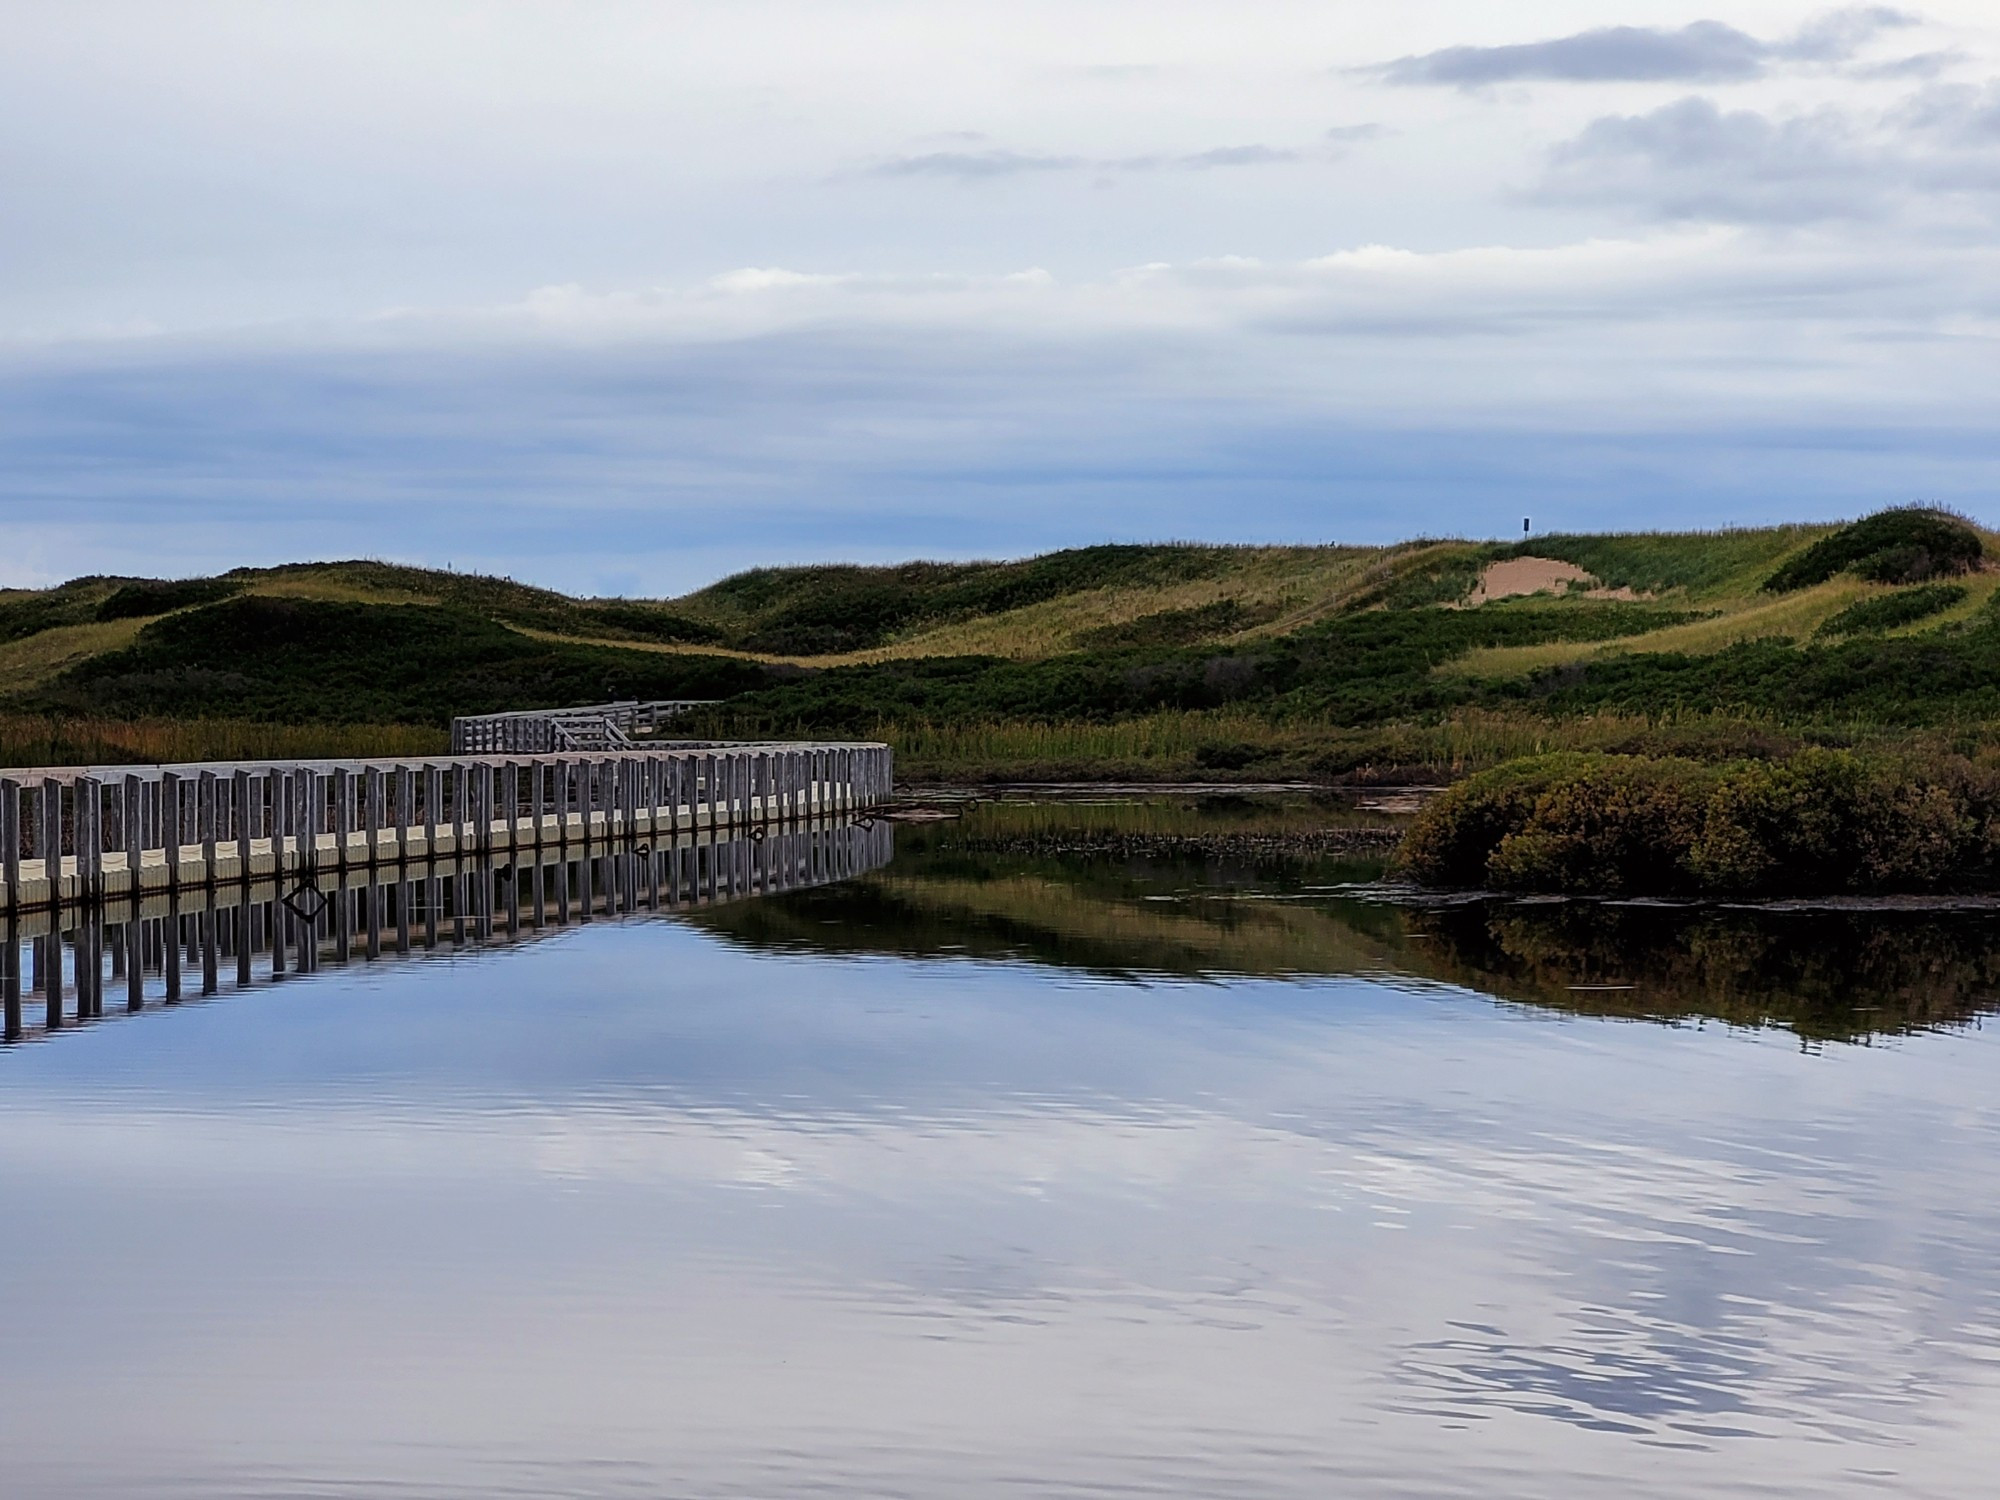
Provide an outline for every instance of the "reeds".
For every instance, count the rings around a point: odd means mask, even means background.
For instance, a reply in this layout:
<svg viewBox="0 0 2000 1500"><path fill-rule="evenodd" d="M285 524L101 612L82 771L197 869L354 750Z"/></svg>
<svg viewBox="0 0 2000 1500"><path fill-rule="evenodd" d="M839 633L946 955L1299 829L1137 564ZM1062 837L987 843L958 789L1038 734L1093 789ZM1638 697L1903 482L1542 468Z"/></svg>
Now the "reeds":
<svg viewBox="0 0 2000 1500"><path fill-rule="evenodd" d="M15 714L0 714L0 764L15 768L79 765L164 764L208 761L418 757L441 754L448 748L448 732L434 727L393 724L277 724L238 719L124 719L98 716Z"/></svg>

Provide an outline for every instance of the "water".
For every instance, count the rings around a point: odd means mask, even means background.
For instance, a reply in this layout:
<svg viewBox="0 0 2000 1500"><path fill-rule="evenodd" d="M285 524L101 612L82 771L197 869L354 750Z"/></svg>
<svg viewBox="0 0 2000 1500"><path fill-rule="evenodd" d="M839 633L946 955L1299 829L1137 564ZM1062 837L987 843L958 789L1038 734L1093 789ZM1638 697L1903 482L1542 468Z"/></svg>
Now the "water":
<svg viewBox="0 0 2000 1500"><path fill-rule="evenodd" d="M0 1362L0 1469L18 1496L1520 1495L1985 1496L2000 1444L2000 1217L1995 1038L1986 1030L2000 926L1985 912L1765 913L1495 906L1405 909L1349 888L1374 870L1339 850L1273 860L1269 835L1307 823L1380 821L1298 806L979 808L960 823L898 828L895 863L843 882L729 903L451 942L250 986L119 1015L0 1051L0 1205L8 1230Z"/></svg>

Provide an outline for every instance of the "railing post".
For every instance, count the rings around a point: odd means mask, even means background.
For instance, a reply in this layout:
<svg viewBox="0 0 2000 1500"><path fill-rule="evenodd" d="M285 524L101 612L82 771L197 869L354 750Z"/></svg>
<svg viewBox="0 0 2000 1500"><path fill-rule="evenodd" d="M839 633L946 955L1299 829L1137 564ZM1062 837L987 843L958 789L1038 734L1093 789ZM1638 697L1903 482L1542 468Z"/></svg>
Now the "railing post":
<svg viewBox="0 0 2000 1500"><path fill-rule="evenodd" d="M180 785L182 780L177 773L165 772L160 779L160 802L159 821L163 840L169 889L178 888L180 882L181 818Z"/></svg>
<svg viewBox="0 0 2000 1500"><path fill-rule="evenodd" d="M77 855L78 897L80 902L94 902L101 894L101 783L91 777L80 777L74 785L73 834ZM79 957L83 946L80 942L78 949Z"/></svg>
<svg viewBox="0 0 2000 1500"><path fill-rule="evenodd" d="M348 842L352 827L351 773L344 767L338 767L330 773L332 778L334 834L337 842L336 857L338 869L343 872L347 869L349 852Z"/></svg>
<svg viewBox="0 0 2000 1500"><path fill-rule="evenodd" d="M399 866L406 866L409 858L409 838L414 808L414 772L406 764L395 767L395 794L398 862ZM407 893L400 887L398 894L399 907Z"/></svg>
<svg viewBox="0 0 2000 1500"><path fill-rule="evenodd" d="M62 826L61 783L53 777L43 779L38 799L38 827L36 843L43 860L46 894L52 910L60 905L62 893ZM60 948L58 939L57 952L59 957ZM56 928L52 918L52 932Z"/></svg>
<svg viewBox="0 0 2000 1500"><path fill-rule="evenodd" d="M253 833L251 798L252 779L249 770L240 768L233 773L233 800L235 811L235 833L239 866L238 877L246 892L243 902L244 910L248 909L247 891L252 879L252 861L251 854ZM248 948L246 927L244 947Z"/></svg>
<svg viewBox="0 0 2000 1500"><path fill-rule="evenodd" d="M366 865L371 871L381 859L380 843L384 811L384 796L383 773L379 767L371 765L365 768L363 775L363 794L367 851ZM371 881L369 898L371 913L377 898L375 883Z"/></svg>
<svg viewBox="0 0 2000 1500"><path fill-rule="evenodd" d="M425 858L427 862L435 862L437 855L437 820L438 804L441 798L442 769L434 764L426 764L423 768L423 788L425 847Z"/></svg>
<svg viewBox="0 0 2000 1500"><path fill-rule="evenodd" d="M216 877L218 834L218 779L212 771L202 771L199 776L197 799L197 822L203 848L203 883L212 886Z"/></svg>

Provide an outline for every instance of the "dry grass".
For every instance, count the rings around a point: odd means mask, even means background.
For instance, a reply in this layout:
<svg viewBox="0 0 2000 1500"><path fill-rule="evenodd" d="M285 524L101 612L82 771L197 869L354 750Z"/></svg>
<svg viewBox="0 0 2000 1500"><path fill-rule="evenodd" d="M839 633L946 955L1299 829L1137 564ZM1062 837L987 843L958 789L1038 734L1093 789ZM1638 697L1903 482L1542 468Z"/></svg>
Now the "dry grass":
<svg viewBox="0 0 2000 1500"><path fill-rule="evenodd" d="M942 655L989 655L1019 659L1042 658L1075 648L1077 638L1090 631L1128 623L1160 612L1189 610L1227 601L1276 616L1269 622L1221 639L1226 642L1269 636L1297 627L1336 609L1360 587L1367 572L1385 556L1383 548L1329 547L1245 547L1224 574L1177 584L1090 590L978 619L921 629L885 646L839 659L860 662Z"/></svg>
<svg viewBox="0 0 2000 1500"><path fill-rule="evenodd" d="M1642 635L1600 642L1558 642L1477 650L1439 668L1441 675L1501 679L1610 654L1678 652L1693 655L1711 654L1744 641L1776 637L1807 640L1828 618L1861 599L1891 591L1844 575L1812 588L1785 595L1759 594L1725 603L1721 614ZM2000 590L2000 573L1975 574L1964 580L1969 597L1951 610L1888 633L1907 635L1973 616Z"/></svg>
<svg viewBox="0 0 2000 1500"><path fill-rule="evenodd" d="M0 645L0 693L17 693L40 686L68 668L84 660L131 644L147 620L128 619L57 627Z"/></svg>
<svg viewBox="0 0 2000 1500"><path fill-rule="evenodd" d="M12 767L185 763L210 761L417 757L445 754L449 747L449 734L442 729L407 725L286 725L227 719L167 720L58 715L0 714L0 764Z"/></svg>

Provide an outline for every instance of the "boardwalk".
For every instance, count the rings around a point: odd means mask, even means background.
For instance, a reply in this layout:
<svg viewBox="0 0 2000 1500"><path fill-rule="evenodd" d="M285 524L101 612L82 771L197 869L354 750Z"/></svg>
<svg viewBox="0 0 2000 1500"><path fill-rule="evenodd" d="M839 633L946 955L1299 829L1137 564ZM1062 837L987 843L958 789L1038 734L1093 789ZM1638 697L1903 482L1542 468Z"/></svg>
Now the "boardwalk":
<svg viewBox="0 0 2000 1500"><path fill-rule="evenodd" d="M0 910L10 916L232 884L314 882L326 873L542 849L617 847L693 833L716 834L854 814L888 798L894 769L888 747L870 743L734 743L591 752L457 756L419 763L382 760L37 769L0 774Z"/></svg>

